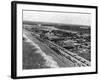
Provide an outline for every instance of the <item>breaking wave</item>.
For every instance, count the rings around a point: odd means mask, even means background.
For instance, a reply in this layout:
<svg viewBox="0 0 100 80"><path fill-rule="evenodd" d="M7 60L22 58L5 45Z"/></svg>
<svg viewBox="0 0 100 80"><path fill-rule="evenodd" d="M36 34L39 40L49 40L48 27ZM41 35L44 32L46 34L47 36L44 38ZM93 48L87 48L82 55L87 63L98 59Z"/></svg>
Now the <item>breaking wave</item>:
<svg viewBox="0 0 100 80"><path fill-rule="evenodd" d="M51 68L55 68L59 67L59 66L55 60L54 62L54 59L50 56L45 54L45 52L43 52L39 46L35 43L29 39L28 38L24 33L23 36L25 39L26 37L26 42L28 42L32 45L35 46L36 50L37 49L36 53L40 54L43 58L45 61L44 66L51 67Z"/></svg>

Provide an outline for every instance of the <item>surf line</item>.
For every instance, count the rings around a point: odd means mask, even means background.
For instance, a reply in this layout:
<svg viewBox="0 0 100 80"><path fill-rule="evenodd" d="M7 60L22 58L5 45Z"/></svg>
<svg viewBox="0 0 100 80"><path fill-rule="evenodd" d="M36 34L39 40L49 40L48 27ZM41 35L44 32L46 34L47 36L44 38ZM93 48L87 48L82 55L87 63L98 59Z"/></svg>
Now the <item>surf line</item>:
<svg viewBox="0 0 100 80"><path fill-rule="evenodd" d="M44 52L43 52L39 46L40 45L38 45L27 37L27 34L26 36L24 32L23 37L24 37L26 42L30 43L30 45L35 46L36 50L37 49L36 53L41 55L45 61L44 66L46 66L52 68L56 68L60 67L57 63L52 57L48 55Z"/></svg>

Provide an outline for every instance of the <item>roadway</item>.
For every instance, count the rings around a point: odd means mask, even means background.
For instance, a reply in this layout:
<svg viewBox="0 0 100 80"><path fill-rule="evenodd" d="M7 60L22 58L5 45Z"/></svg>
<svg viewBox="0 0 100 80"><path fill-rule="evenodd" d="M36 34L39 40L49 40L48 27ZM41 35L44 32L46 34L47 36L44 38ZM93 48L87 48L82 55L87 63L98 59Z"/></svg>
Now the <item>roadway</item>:
<svg viewBox="0 0 100 80"><path fill-rule="evenodd" d="M37 41L37 43L40 47L41 49L45 51L46 54L52 56L54 60L55 59L56 60L58 64L62 67L67 67L80 66L78 67L85 66L90 66L90 62L87 60L81 57L76 54L71 52L64 48L60 46L59 46L56 44L48 40L44 40L39 37L39 35L29 31L25 30L24 29L24 34L27 35L28 38L33 41ZM52 46L58 50L59 50L60 53L59 54L54 51L50 48ZM34 40L35 39L37 40Z"/></svg>
<svg viewBox="0 0 100 80"><path fill-rule="evenodd" d="M61 67L74 67L75 66L69 59L62 57L64 56L59 55L50 48L47 44L42 42L38 39L37 40L37 36L30 35L32 34L28 31L27 30L23 30L23 34L27 36L28 38L29 39L39 45L39 46L44 53L45 51L45 54L51 56L54 60L55 61L56 61L60 68Z"/></svg>

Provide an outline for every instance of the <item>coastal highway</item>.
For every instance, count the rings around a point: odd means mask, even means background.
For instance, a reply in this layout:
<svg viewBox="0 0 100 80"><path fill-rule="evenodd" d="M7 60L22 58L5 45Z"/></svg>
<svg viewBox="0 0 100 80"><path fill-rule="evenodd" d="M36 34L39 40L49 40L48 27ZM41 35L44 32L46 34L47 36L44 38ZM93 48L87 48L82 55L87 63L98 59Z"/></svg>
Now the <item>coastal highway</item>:
<svg viewBox="0 0 100 80"><path fill-rule="evenodd" d="M44 50L44 52L48 55L52 56L55 61L57 62L60 67L74 67L79 66L77 67L85 66L83 67L87 66L90 66L91 65L89 61L81 57L76 54L71 52L64 48L60 46L59 46L56 44L48 40L41 39L38 34L36 34L33 32L31 32L25 29L23 29L23 34L24 34L32 41L36 41L36 44L38 41L38 45L42 48L40 49ZM55 52L52 48L53 48L59 51L60 53Z"/></svg>

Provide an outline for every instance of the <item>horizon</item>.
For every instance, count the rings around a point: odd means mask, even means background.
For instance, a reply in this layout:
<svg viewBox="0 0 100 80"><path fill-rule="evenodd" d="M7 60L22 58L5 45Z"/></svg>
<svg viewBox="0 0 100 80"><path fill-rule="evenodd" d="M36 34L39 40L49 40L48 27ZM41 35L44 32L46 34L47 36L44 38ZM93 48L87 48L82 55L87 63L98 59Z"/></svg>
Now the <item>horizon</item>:
<svg viewBox="0 0 100 80"><path fill-rule="evenodd" d="M86 27L91 27L91 25L84 25L74 24L70 24L58 23L54 23L48 22L44 22L32 21L23 21L23 24L29 24L30 23L32 25L36 23L37 25L37 23L47 25L45 24L49 25L53 25L51 26L56 25L58 25L61 26L59 25L68 26L70 25L71 26L75 26Z"/></svg>

